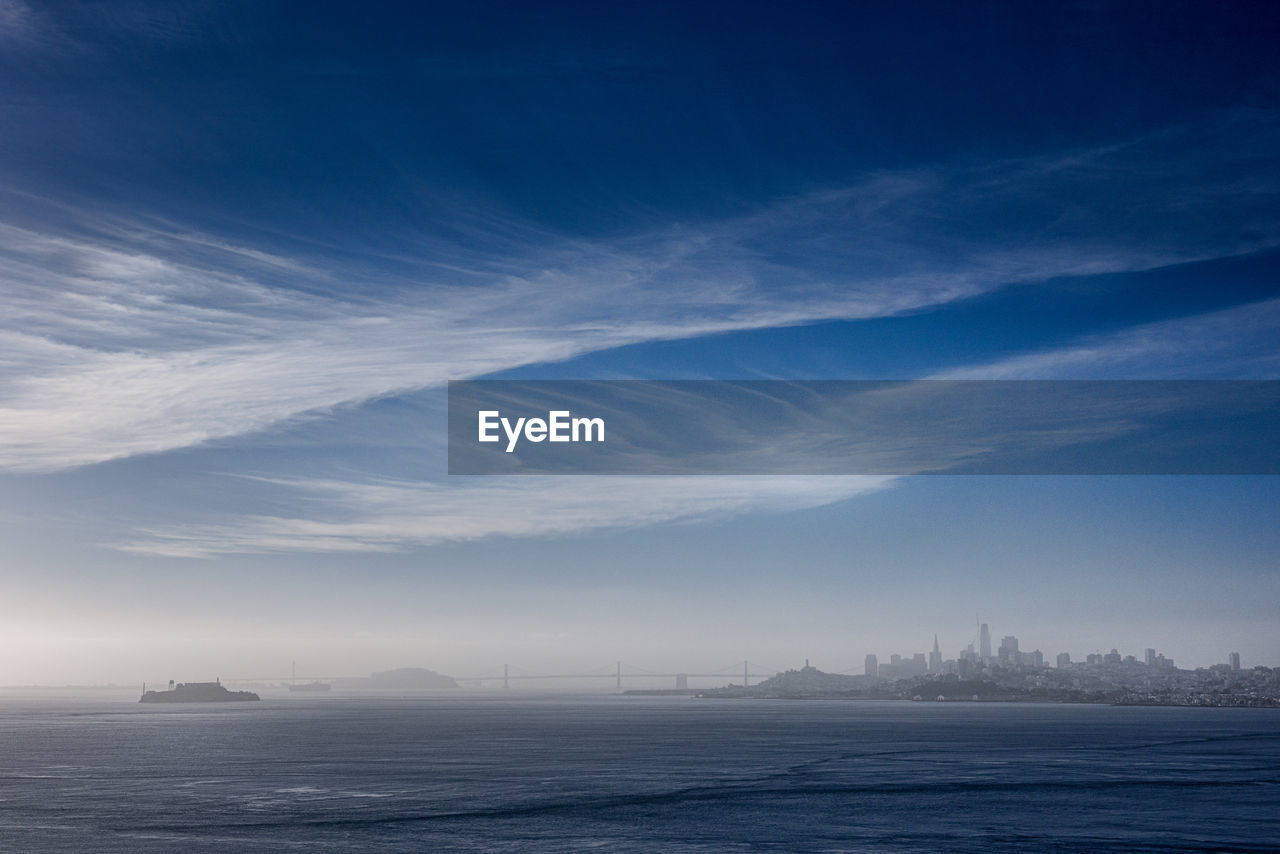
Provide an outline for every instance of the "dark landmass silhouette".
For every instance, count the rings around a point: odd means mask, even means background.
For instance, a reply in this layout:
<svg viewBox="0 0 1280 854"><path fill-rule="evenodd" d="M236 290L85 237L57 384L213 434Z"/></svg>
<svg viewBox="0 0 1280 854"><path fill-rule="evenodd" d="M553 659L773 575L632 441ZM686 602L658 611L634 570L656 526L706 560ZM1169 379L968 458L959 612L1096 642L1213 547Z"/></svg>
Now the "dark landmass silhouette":
<svg viewBox="0 0 1280 854"><path fill-rule="evenodd" d="M189 683L180 683L167 691L144 690L139 702L152 703L224 702L245 701L257 701L261 698L255 693L247 691L229 691L219 681L213 682Z"/></svg>

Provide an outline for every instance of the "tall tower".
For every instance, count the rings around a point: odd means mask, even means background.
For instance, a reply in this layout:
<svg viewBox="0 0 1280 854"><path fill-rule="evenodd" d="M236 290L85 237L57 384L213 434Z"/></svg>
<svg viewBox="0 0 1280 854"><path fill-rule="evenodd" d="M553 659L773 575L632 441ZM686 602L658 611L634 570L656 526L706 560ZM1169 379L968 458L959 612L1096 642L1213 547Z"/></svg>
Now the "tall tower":
<svg viewBox="0 0 1280 854"><path fill-rule="evenodd" d="M982 661L989 662L992 657L991 636L988 625L983 623L980 628L980 657Z"/></svg>
<svg viewBox="0 0 1280 854"><path fill-rule="evenodd" d="M942 672L942 658L936 633L935 634L933 647L929 657L929 672L936 674Z"/></svg>
<svg viewBox="0 0 1280 854"><path fill-rule="evenodd" d="M1004 636L998 652L999 657L1002 662L1008 665L1016 666L1021 664L1021 657L1019 649L1019 642L1016 636Z"/></svg>

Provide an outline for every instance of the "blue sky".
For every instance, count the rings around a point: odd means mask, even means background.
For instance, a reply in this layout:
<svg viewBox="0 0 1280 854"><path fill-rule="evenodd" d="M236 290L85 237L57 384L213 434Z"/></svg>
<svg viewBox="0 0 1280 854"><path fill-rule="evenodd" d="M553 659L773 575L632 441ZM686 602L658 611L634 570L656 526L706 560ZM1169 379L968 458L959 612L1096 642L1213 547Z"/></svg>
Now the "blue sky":
<svg viewBox="0 0 1280 854"><path fill-rule="evenodd" d="M1 683L185 677L189 669L278 674L291 658L330 674L418 663L461 674L521 661L532 670L615 660L692 670L731 659L844 668L869 653L922 651L937 631L948 657L972 639L974 615L1048 653L1155 647L1183 662L1280 663L1276 478L451 478L444 474L443 383L458 378L1280 378L1279 15L1264 5L803 4L436 4L34 3L0 0L0 608Z"/></svg>

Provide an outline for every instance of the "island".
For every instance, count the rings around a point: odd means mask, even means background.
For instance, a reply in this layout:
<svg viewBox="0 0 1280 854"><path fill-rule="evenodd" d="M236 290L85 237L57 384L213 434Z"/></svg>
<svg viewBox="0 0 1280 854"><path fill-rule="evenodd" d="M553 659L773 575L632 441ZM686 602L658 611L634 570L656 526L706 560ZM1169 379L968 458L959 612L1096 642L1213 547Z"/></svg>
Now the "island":
<svg viewBox="0 0 1280 854"><path fill-rule="evenodd" d="M179 703L257 701L261 698L255 693L247 691L230 691L220 684L220 679L213 682L195 682L174 684L171 680L169 690L160 691L144 689L139 702L146 703Z"/></svg>

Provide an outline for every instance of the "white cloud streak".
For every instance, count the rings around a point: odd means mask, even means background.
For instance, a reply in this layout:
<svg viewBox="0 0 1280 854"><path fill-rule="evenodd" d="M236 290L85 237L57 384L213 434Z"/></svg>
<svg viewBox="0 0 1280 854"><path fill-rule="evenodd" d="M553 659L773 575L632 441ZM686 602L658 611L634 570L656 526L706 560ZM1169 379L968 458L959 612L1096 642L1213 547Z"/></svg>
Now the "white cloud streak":
<svg viewBox="0 0 1280 854"><path fill-rule="evenodd" d="M28 5L18 0L0 0L0 45L11 46L21 46L37 41L39 30L36 19Z"/></svg>
<svg viewBox="0 0 1280 854"><path fill-rule="evenodd" d="M385 481L360 483L334 480L276 481L321 501L328 519L252 515L213 525L178 525L139 532L140 536L114 546L132 553L166 557L207 558L222 554L288 552L384 552L491 537L547 537L587 531L726 517L748 512L796 510L820 506L882 489L893 480L885 477L572 477L475 478L465 485Z"/></svg>
<svg viewBox="0 0 1280 854"><path fill-rule="evenodd" d="M449 259L422 259L423 280L406 287L403 271L322 269L322 265L202 235L169 235L167 240L94 241L2 225L0 236L0 468L39 473L264 431L298 416L525 364L549 362L623 344L825 320L869 318L921 310L1014 282L1141 269L1273 246L1280 232L1264 203L1275 187L1188 178L1171 196L1155 191L1146 181L1170 140L1159 137L1092 152L967 169L875 176L854 187L806 196L738 220L608 242L561 241L516 257L492 258L482 285L434 284L424 278ZM1127 174L1142 210L1083 230L1078 221L1050 231L1006 213L1035 203L1060 224L1081 212L1044 207L1044 197L1114 197L1116 182ZM1235 203L1243 193L1258 210L1248 229L1202 229L1205 212ZM1251 146L1270 124L1244 121ZM1218 132L1241 131L1236 117Z"/></svg>
<svg viewBox="0 0 1280 854"><path fill-rule="evenodd" d="M156 557L211 558L227 554L291 552L326 553L390 552L490 537L550 537L593 531L727 517L741 513L798 510L822 506L891 487L898 477L807 476L652 477L550 476L466 478L446 483L293 478L262 478L306 500L307 516L241 515L213 524L180 524L135 531L131 539L109 544L125 552ZM1153 323L1110 335L1087 337L1073 345L938 374L935 379L1119 379L1280 378L1280 356L1275 347L1275 331L1280 328L1280 298L1191 317ZM1080 436L1048 437L1070 443Z"/></svg>
<svg viewBox="0 0 1280 854"><path fill-rule="evenodd" d="M1118 332L1084 337L1068 345L934 374L933 379L1250 379L1261 380L1280 379L1280 350L1276 344L1280 329L1280 297L1194 316L1145 324Z"/></svg>

